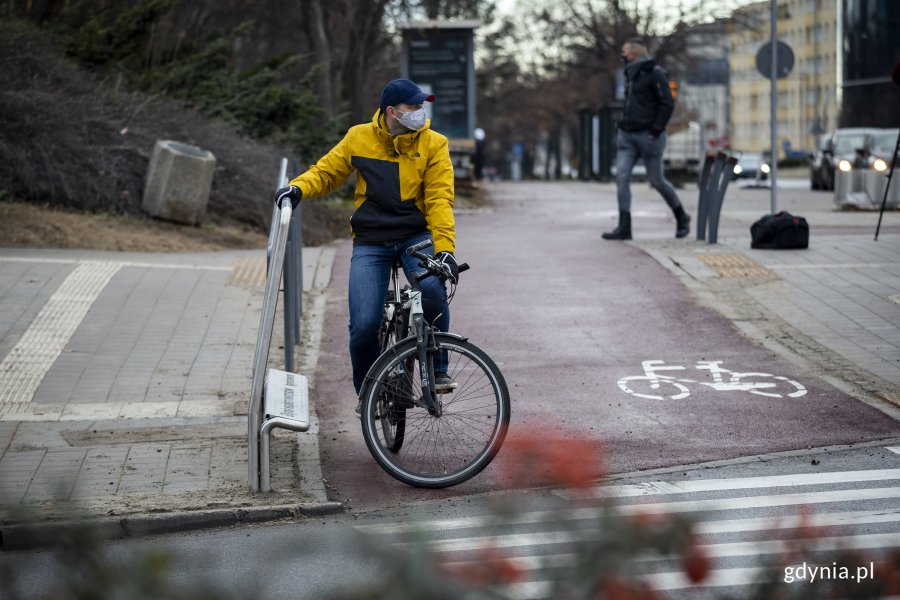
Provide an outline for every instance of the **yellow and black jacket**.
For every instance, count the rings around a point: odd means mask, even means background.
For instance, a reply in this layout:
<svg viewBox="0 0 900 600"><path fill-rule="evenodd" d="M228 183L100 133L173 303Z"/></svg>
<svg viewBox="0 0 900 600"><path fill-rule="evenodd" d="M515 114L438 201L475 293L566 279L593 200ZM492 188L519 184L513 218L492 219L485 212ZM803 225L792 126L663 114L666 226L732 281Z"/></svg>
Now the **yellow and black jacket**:
<svg viewBox="0 0 900 600"><path fill-rule="evenodd" d="M355 194L355 210L350 220L354 244L381 244L398 242L425 231L432 232L435 252L455 251L455 227L452 209L454 201L454 176L446 137L430 129L430 119L422 130L394 136L386 130L382 111L378 109L370 123L357 125L351 128L340 142L314 165L289 183L301 189L303 201L330 193L344 182L355 168L358 173Z"/></svg>

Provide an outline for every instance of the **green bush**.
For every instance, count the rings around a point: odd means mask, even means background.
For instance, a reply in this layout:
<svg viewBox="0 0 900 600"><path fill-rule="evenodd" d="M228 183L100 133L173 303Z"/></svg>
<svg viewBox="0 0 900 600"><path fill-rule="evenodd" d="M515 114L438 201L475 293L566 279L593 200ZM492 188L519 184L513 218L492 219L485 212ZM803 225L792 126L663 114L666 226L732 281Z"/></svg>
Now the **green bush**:
<svg viewBox="0 0 900 600"><path fill-rule="evenodd" d="M82 64L97 69L115 69L133 86L145 92L181 99L204 114L237 124L247 135L287 145L301 157L319 156L336 140L336 134L345 124L329 120L318 104L309 79L301 80L295 87L285 83L287 70L296 65L298 57L284 57L246 72L236 72L233 67L233 38L245 28L239 27L224 37L214 33L208 39L194 42L180 49L178 57L160 60L154 65L148 60L150 35L154 25L176 5L177 0L142 0L131 8L124 10L108 25L109 18L101 14L64 35L67 52Z"/></svg>
<svg viewBox="0 0 900 600"><path fill-rule="evenodd" d="M66 37L66 47L69 54L83 63L96 66L104 66L121 63L124 70L134 68L135 64L123 64L138 62L142 51L147 45L152 26L176 5L177 0L142 0L133 7L119 14L110 26L103 26L103 15L98 15Z"/></svg>

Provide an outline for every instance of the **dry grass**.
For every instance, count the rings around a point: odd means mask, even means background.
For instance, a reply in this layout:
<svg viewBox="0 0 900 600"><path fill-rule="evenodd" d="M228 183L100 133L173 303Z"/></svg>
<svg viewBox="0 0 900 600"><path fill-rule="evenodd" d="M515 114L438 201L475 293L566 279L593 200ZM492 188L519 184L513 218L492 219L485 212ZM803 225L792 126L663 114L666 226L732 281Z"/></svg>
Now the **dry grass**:
<svg viewBox="0 0 900 600"><path fill-rule="evenodd" d="M187 252L235 249L265 249L267 239L265 234L246 225L234 224L214 225L210 224L197 227L164 222L150 218L108 214L91 214L69 209L18 202L0 202L0 247L40 247L142 252Z"/></svg>

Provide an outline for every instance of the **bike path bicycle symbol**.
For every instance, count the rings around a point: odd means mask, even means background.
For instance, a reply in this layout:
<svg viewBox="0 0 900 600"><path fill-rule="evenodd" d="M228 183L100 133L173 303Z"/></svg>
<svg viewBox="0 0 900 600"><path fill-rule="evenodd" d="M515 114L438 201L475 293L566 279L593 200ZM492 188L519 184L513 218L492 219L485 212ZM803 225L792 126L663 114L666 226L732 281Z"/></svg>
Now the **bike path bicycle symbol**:
<svg viewBox="0 0 900 600"><path fill-rule="evenodd" d="M698 361L694 368L701 371L709 371L713 381L701 381L664 374L660 372L686 370L686 366L674 365L666 365L664 360L646 360L641 362L645 374L624 377L618 381L618 386L625 392L641 398L656 400L671 399L676 401L690 396L690 389L686 384L695 384L705 386L721 392L741 391L772 398L795 398L803 396L807 393L806 388L798 382L787 377L758 372L736 372L721 367L722 361Z"/></svg>

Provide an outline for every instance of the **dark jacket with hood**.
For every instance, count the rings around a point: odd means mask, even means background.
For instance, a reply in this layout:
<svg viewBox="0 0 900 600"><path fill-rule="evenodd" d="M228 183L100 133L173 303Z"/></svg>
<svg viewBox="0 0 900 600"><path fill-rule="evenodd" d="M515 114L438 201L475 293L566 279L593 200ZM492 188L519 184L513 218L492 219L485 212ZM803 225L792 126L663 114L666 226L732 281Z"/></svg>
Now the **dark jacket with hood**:
<svg viewBox="0 0 900 600"><path fill-rule="evenodd" d="M625 101L622 119L619 123L619 129L630 132L647 131L654 135L658 135L664 131L674 109L675 102L670 89L667 73L650 58L644 58L633 61L627 65L624 71L625 81Z"/></svg>

